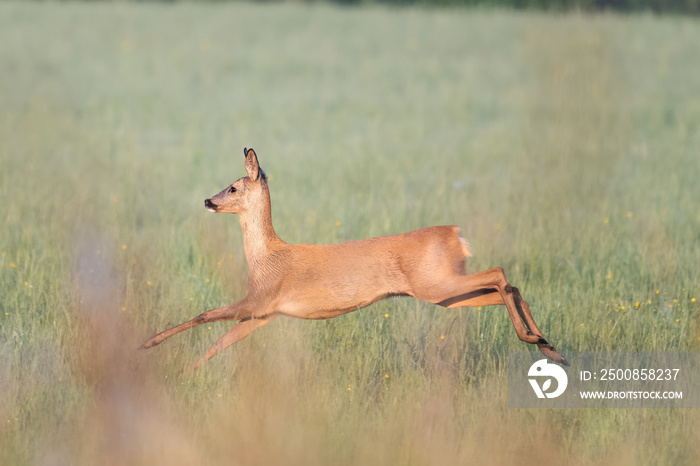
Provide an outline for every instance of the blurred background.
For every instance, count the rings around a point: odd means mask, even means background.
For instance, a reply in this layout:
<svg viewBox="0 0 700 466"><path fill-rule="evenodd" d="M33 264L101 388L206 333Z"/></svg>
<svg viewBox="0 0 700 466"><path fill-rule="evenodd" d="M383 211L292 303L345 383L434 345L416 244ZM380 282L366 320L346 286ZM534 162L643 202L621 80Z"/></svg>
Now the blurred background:
<svg viewBox="0 0 700 466"><path fill-rule="evenodd" d="M562 351L694 351L700 349L700 209L700 26L697 1L410 2L406 4L260 3L0 2L0 449L0 464L300 464L444 465L449 464L699 464L700 423L695 410L514 410L507 407L507 362L509 351L534 350L517 339L504 307L446 309L400 297L330 321L276 320L187 376L181 372L233 324L223 322L197 327L143 353L134 350L149 335L244 297L247 269L237 217L207 213L202 202L245 174L242 147L254 147L269 178L274 224L279 237L291 243L329 243L397 233L438 224L458 224L473 248L470 272L502 265L510 282L520 289L548 340Z"/></svg>

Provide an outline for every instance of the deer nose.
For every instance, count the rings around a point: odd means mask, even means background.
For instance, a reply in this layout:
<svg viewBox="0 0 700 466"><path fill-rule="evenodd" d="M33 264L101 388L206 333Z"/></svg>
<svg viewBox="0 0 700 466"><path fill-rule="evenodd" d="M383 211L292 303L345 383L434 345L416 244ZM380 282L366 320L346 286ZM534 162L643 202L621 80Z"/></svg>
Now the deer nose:
<svg viewBox="0 0 700 466"><path fill-rule="evenodd" d="M211 211L216 211L217 205L212 202L211 199L206 199L204 202L207 209Z"/></svg>

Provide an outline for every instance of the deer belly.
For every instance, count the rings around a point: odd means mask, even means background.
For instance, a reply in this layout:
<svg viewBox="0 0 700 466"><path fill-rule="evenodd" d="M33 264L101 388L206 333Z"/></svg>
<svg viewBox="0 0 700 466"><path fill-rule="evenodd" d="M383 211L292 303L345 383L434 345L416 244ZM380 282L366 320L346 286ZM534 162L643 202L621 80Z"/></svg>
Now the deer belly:
<svg viewBox="0 0 700 466"><path fill-rule="evenodd" d="M280 305L279 312L288 316L309 319L328 319L363 308L387 297L400 294L377 288L375 283L374 287L366 286L353 287L333 286L323 286L317 283L313 290L298 290L288 295L288 299Z"/></svg>

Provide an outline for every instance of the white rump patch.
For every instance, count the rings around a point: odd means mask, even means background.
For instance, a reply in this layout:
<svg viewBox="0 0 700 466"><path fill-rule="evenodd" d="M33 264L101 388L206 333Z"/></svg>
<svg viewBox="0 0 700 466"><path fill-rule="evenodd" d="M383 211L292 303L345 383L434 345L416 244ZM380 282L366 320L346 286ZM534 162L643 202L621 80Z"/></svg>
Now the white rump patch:
<svg viewBox="0 0 700 466"><path fill-rule="evenodd" d="M470 244L469 245L468 241L461 236L461 230L458 228L456 228L456 232L460 241L462 248L463 253L465 257L470 257L472 256Z"/></svg>

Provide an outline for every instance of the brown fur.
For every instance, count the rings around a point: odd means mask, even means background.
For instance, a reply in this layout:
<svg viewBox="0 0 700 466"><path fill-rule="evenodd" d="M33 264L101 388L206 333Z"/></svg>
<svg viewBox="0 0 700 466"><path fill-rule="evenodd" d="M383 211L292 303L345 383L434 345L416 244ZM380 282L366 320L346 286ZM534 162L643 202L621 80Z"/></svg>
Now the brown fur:
<svg viewBox="0 0 700 466"><path fill-rule="evenodd" d="M271 219L270 199L266 177L260 168L255 151L245 149L247 177L240 179L220 193L205 201L205 207L214 212L238 214L243 233L244 249L249 266L248 291L244 299L232 305L208 311L189 321L153 336L140 347L149 348L182 331L203 323L224 320L239 320L238 324L218 340L203 357L193 364L192 369L279 315L308 319L328 319L368 306L387 297L405 295L450 308L465 306L505 305L519 338L527 343L536 344L546 356L557 362L567 364L562 355L546 342L531 315L529 307L517 289L509 285L501 267L470 275L466 274L465 259L472 254L468 244L460 235L457 226L436 226L401 234L330 245L301 244L297 245L287 244L275 234Z"/></svg>

